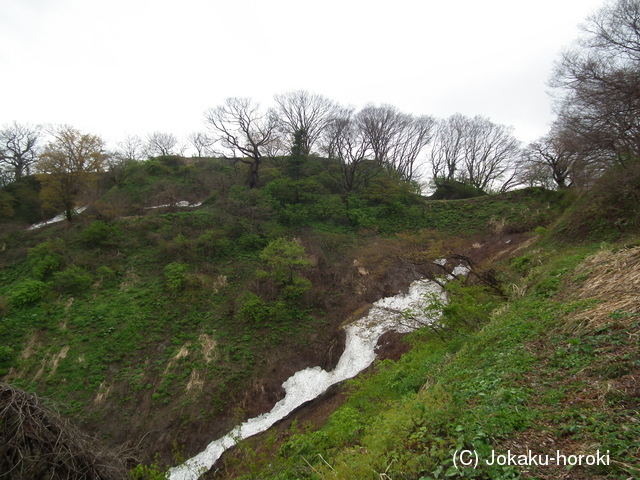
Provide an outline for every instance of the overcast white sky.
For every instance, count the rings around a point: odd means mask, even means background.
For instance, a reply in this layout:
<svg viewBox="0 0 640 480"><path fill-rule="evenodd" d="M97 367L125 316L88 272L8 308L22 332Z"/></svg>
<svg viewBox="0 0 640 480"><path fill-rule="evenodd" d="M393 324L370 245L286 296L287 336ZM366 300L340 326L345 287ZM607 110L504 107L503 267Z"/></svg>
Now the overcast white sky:
<svg viewBox="0 0 640 480"><path fill-rule="evenodd" d="M0 0L0 126L14 121L36 124L69 124L87 133L98 134L112 144L129 135L145 136L154 131L172 133L182 140L188 133L204 129L203 112L230 97L251 97L270 107L273 95L299 89L316 92L348 106L389 103L409 113L446 117L455 113L489 116L494 122L514 126L516 136L525 143L545 134L553 118L547 83L558 54L579 35L578 24L604 4L603 0L392 0L326 0L314 2L295 0Z"/></svg>

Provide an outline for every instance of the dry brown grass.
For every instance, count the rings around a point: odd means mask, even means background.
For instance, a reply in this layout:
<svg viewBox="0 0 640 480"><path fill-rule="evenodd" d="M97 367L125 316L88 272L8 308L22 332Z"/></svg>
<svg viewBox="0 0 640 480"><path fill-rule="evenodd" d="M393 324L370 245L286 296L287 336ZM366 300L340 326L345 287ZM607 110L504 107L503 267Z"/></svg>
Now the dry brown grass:
<svg viewBox="0 0 640 480"><path fill-rule="evenodd" d="M597 305L590 309L569 315L566 322L570 326L578 326L591 330L595 329L612 321L612 313L623 312L627 315L620 315L617 321L623 324L629 323L633 319L632 315L640 313L640 247L634 247L615 252L603 250L584 262L576 272L574 278L587 277L584 281L572 295L575 298L584 300L591 299L597 300Z"/></svg>

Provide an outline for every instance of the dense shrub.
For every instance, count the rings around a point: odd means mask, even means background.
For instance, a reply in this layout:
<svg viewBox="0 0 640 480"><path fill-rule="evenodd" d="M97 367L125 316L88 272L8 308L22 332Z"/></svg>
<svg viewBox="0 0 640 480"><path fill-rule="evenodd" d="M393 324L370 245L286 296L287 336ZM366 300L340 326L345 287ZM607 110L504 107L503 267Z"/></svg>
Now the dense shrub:
<svg viewBox="0 0 640 480"><path fill-rule="evenodd" d="M186 264L178 262L173 262L165 266L164 271L164 276L166 280L167 285L171 291L178 291L183 289L186 284L186 273L190 270L190 266Z"/></svg>
<svg viewBox="0 0 640 480"><path fill-rule="evenodd" d="M33 248L29 249L28 255L29 263L34 277L41 279L56 271L62 266L63 260L64 243L62 239L50 239Z"/></svg>
<svg viewBox="0 0 640 480"><path fill-rule="evenodd" d="M15 356L15 352L13 348L5 345L0 345L0 377L1 377L7 374L9 369L12 365L13 360Z"/></svg>
<svg viewBox="0 0 640 480"><path fill-rule="evenodd" d="M284 225L292 227L298 227L307 225L311 222L311 217L307 208L302 205L296 205L288 204L280 209L278 220Z"/></svg>
<svg viewBox="0 0 640 480"><path fill-rule="evenodd" d="M282 288L281 294L282 298L288 301L294 301L298 300L307 292L312 288L312 284L307 278L301 277L295 277L292 283L287 285Z"/></svg>
<svg viewBox="0 0 640 480"><path fill-rule="evenodd" d="M14 208L17 202L13 196L9 193L5 191L0 191L0 220L12 218L15 214L15 210Z"/></svg>
<svg viewBox="0 0 640 480"><path fill-rule="evenodd" d="M359 196L366 200L369 205L382 205L399 204L410 205L415 203L420 200L419 191L419 186L414 183L407 183L388 175L382 175L377 177L362 189Z"/></svg>
<svg viewBox="0 0 640 480"><path fill-rule="evenodd" d="M625 234L638 232L640 228L640 161L636 161L623 166L612 167L599 178L595 182L592 188L581 195L570 210L561 220L552 234L556 239L564 241L576 241L598 239L614 240Z"/></svg>
<svg viewBox="0 0 640 480"><path fill-rule="evenodd" d="M43 281L32 279L25 279L18 283L15 284L9 297L9 303L11 306L18 307L32 303L42 298L47 289L47 285Z"/></svg>
<svg viewBox="0 0 640 480"><path fill-rule="evenodd" d="M96 269L96 273L102 280L106 280L106 281L115 279L116 278L116 274L114 270L109 267L102 265L104 266L101 266Z"/></svg>
<svg viewBox="0 0 640 480"><path fill-rule="evenodd" d="M8 220L18 220L30 223L35 223L42 220L42 214L41 203L39 195L41 188L41 184L34 175L29 175L18 181L9 184L2 190L6 195L6 199L10 201L10 205L13 212L10 216L4 217ZM50 212L43 212L46 214Z"/></svg>
<svg viewBox="0 0 640 480"><path fill-rule="evenodd" d="M303 269L310 267L311 263L307 257L304 247L299 241L293 240L288 240L284 238L279 238L269 243L261 252L260 257L266 264L268 272L267 275L275 279L278 284L285 285L292 285L299 272Z"/></svg>
<svg viewBox="0 0 640 480"><path fill-rule="evenodd" d="M6 297L2 296L0 296L0 318L1 318L8 314L9 310L10 310L9 303Z"/></svg>
<svg viewBox="0 0 640 480"><path fill-rule="evenodd" d="M297 180L285 177L277 179L267 184L264 188L265 194L272 198L277 203L281 205L287 205L303 203L309 203L313 202L316 196L327 194L326 189L320 184L316 178L308 178Z"/></svg>
<svg viewBox="0 0 640 480"><path fill-rule="evenodd" d="M458 199L471 198L486 195L486 192L472 185L462 182L454 180L450 180L436 179L435 182L436 189L430 198L436 200L449 199L447 200Z"/></svg>
<svg viewBox="0 0 640 480"><path fill-rule="evenodd" d="M84 292L89 289L92 283L92 278L85 270L78 266L74 265L59 272L54 273L52 278L53 282L53 286L55 290L62 293L75 294L79 294Z"/></svg>
<svg viewBox="0 0 640 480"><path fill-rule="evenodd" d="M253 233L245 233L238 238L236 242L239 248L244 251L253 251L262 248L266 244L265 240L260 235Z"/></svg>
<svg viewBox="0 0 640 480"><path fill-rule="evenodd" d="M207 230L196 239L196 248L202 257L207 260L223 258L233 252L234 244L227 236L225 232L221 230Z"/></svg>
<svg viewBox="0 0 640 480"><path fill-rule="evenodd" d="M241 319L256 325L264 324L269 320L270 314L270 308L264 300L258 296L250 292L244 295L241 305L238 310L238 314Z"/></svg>
<svg viewBox="0 0 640 480"><path fill-rule="evenodd" d="M338 223L346 222L347 217L347 209L345 204L342 200L339 195L322 195L316 197L313 202L308 208L310 214L314 219L321 220L329 220Z"/></svg>
<svg viewBox="0 0 640 480"><path fill-rule="evenodd" d="M88 225L80 234L80 240L85 244L89 246L102 246L114 241L114 239L118 234L118 228L103 221L97 220Z"/></svg>
<svg viewBox="0 0 640 480"><path fill-rule="evenodd" d="M166 155L152 158L143 163L148 173L153 176L159 176L172 175L185 170L189 168L185 163L184 158L174 155Z"/></svg>

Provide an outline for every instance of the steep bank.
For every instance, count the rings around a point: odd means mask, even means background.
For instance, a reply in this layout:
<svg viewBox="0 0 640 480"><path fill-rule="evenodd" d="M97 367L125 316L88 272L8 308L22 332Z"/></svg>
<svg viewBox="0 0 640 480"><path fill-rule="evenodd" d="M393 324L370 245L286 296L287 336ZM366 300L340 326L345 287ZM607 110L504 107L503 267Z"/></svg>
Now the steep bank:
<svg viewBox="0 0 640 480"><path fill-rule="evenodd" d="M381 362L366 377L352 382L347 389L324 400L341 406L330 415L319 406L300 412L299 422L287 422L273 435L247 442L228 457L213 478L347 478L364 479L376 475L391 478L509 478L578 479L601 478L635 478L640 472L637 439L640 433L637 417L640 370L640 309L637 296L640 286L640 247L601 245L563 246L544 244L533 245L510 261L503 278L510 281L510 301L494 309L480 329L451 331L441 339L426 332L413 335L411 351L395 362ZM481 463L477 469L454 464L456 451L476 452ZM569 465L545 462L528 463L523 459L558 453L575 464ZM506 455L510 451L521 464L489 464L493 455ZM471 306L463 296L459 296L457 309Z"/></svg>
<svg viewBox="0 0 640 480"><path fill-rule="evenodd" d="M3 311L3 340L12 346L11 366L4 379L20 387L58 401L64 414L112 446L127 444L137 447L137 457L149 460L159 451L161 465L177 462L173 456L190 456L246 418L268 411L282 396L281 383L297 370L318 365L331 370L343 348L338 326L362 314L373 301L406 288L411 281L429 273L429 261L452 251L475 254L479 260L501 250L513 248L527 236L517 232L531 225L524 212L531 212L536 221L551 218L548 197L524 194L445 204L423 209L419 221L457 224L458 237L432 230L415 230L383 235L370 229L325 232L309 228L287 229L256 217L249 231L240 228L247 216L225 217L216 205L192 211L131 216L110 222L92 221L49 226L39 231L13 233L2 256L2 291L8 306ZM310 288L293 300L285 299L274 279L255 272L269 272L269 265L259 256L272 240L284 236L298 240L310 265L298 274L310 282ZM245 197L235 211L255 216L252 198ZM408 347L395 341L387 348L394 359ZM477 225L473 211L496 221Z"/></svg>

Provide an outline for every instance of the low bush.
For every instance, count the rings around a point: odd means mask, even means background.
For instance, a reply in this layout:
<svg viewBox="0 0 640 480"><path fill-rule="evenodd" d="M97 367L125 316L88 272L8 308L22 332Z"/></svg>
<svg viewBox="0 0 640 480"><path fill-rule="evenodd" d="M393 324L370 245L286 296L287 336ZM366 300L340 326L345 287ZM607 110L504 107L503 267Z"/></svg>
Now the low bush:
<svg viewBox="0 0 640 480"><path fill-rule="evenodd" d="M56 271L62 266L63 262L64 241L59 238L57 239L50 239L29 250L28 254L29 264L31 268L33 276L38 279L42 279Z"/></svg>
<svg viewBox="0 0 640 480"><path fill-rule="evenodd" d="M33 279L25 279L14 286L8 300L9 304L14 307L19 307L33 303L41 299L47 290L47 284L39 280Z"/></svg>
<svg viewBox="0 0 640 480"><path fill-rule="evenodd" d="M486 195L486 192L472 185L460 181L452 180L434 179L436 188L435 191L430 198L434 200L447 200L471 198Z"/></svg>
<svg viewBox="0 0 640 480"><path fill-rule="evenodd" d="M186 273L190 270L190 266L186 264L178 262L173 262L165 266L164 271L164 275L167 285L169 289L175 292L182 290L186 284Z"/></svg>
<svg viewBox="0 0 640 480"><path fill-rule="evenodd" d="M59 272L54 273L52 278L53 284L53 288L60 293L75 294L83 293L89 289L93 281L92 277L85 270L80 267L74 265Z"/></svg>
<svg viewBox="0 0 640 480"><path fill-rule="evenodd" d="M14 349L8 346L4 345L0 345L0 377L1 377L7 374L9 369L12 365L14 357L15 357L15 353Z"/></svg>
<svg viewBox="0 0 640 480"><path fill-rule="evenodd" d="M106 266L101 266L96 269L96 273L101 279L106 281L115 279L116 278L116 274L114 270Z"/></svg>
<svg viewBox="0 0 640 480"><path fill-rule="evenodd" d="M260 325L266 323L270 317L271 313L270 309L266 302L260 297L250 292L245 295L241 302L241 306L238 310L239 317L244 320L255 325Z"/></svg>
<svg viewBox="0 0 640 480"><path fill-rule="evenodd" d="M87 226L80 234L80 239L85 245L94 247L103 246L113 242L119 233L117 227L110 225L105 222L100 220L96 220Z"/></svg>

